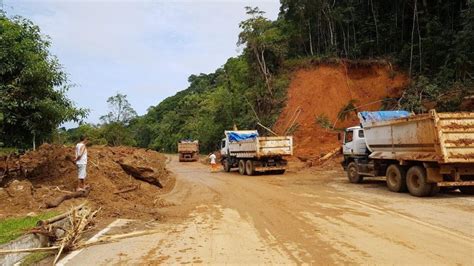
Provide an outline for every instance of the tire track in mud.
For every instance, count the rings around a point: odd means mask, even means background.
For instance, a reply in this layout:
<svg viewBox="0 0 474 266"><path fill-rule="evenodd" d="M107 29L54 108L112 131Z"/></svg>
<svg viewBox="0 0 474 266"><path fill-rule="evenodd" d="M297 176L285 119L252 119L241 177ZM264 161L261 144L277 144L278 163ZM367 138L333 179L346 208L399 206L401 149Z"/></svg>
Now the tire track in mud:
<svg viewBox="0 0 474 266"><path fill-rule="evenodd" d="M388 214L396 216L400 218L405 219L418 224L424 226L428 227L438 232L442 232L451 236L452 237L465 241L470 245L472 245L472 236L468 237L462 234L456 232L445 227L443 227L429 223L395 211L386 209L372 204L364 201L356 200L349 199L340 197L340 199L351 202L358 205L368 208L381 214Z"/></svg>

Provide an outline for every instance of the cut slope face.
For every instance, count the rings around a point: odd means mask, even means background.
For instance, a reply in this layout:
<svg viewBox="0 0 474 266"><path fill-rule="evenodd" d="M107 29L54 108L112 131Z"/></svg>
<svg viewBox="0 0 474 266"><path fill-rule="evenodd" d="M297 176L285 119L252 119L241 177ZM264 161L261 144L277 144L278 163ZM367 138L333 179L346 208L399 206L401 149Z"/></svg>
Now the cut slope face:
<svg viewBox="0 0 474 266"><path fill-rule="evenodd" d="M358 111L367 110L380 110L383 98L399 96L401 91L409 83L406 75L393 71L389 65L372 64L368 65L358 65L346 63L336 65L323 65L315 66L309 69L302 69L295 72L289 87L286 106L278 118L274 128L278 133L283 134L293 123L295 129L292 133L294 137L295 149L295 155L305 159L316 158L340 146L337 136L337 132L324 128L316 121L318 117L327 116L330 125L339 128L353 126L359 123L355 111L348 112L348 118L342 121L338 116L339 112L353 99Z"/></svg>

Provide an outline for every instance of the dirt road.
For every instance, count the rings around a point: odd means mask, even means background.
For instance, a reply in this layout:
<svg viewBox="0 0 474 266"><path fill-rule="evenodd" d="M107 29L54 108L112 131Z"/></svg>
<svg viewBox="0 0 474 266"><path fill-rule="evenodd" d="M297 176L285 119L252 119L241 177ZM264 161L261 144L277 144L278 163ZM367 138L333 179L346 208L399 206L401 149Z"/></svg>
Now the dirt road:
<svg viewBox="0 0 474 266"><path fill-rule="evenodd" d="M416 198L408 195L388 192L382 181L370 181L360 185L349 184L341 170L335 170L292 172L283 175L241 176L236 173L210 173L207 167L199 163L180 163L173 156L167 166L177 177L176 188L162 199L175 205L163 209L165 218L157 227L161 232L156 234L128 239L118 242L89 248L63 262L67 264L77 264L200 263L270 263L293 264L309 263L328 264L344 263L365 264L451 264L474 265L474 197L463 196L457 193L441 194L432 198Z"/></svg>

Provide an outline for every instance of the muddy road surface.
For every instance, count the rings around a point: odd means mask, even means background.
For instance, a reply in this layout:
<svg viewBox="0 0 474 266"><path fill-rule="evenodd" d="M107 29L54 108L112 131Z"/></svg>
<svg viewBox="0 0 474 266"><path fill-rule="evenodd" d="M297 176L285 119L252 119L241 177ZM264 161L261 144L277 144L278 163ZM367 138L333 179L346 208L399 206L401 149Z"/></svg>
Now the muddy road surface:
<svg viewBox="0 0 474 266"><path fill-rule="evenodd" d="M345 173L336 167L332 170L307 170L279 175L241 176L236 172L227 173L223 172L211 173L208 167L200 163L179 163L176 156L171 156L167 167L175 174L177 181L176 186L172 192L162 197L166 207L162 209L164 219L153 226L160 231L154 234L122 240L118 242L91 247L63 260L61 264L181 264L194 263L215 264L219 263L258 264L266 263L291 264L313 263L318 264L451 264L474 265L474 198L457 193L443 194L430 198L416 198L409 195L389 192L382 180L370 180L358 185L347 183Z"/></svg>

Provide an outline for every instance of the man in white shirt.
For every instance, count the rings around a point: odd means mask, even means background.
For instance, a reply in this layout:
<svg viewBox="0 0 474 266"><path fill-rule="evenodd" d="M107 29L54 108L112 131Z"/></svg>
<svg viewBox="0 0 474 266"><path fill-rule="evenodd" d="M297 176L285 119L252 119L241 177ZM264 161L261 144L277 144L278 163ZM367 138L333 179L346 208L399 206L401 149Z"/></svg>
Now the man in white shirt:
<svg viewBox="0 0 474 266"><path fill-rule="evenodd" d="M85 189L85 180L87 176L87 147L86 147L88 140L86 136L81 136L80 138L80 142L76 145L75 152L75 161L78 171L78 178L79 180L77 190L81 190Z"/></svg>
<svg viewBox="0 0 474 266"><path fill-rule="evenodd" d="M217 171L216 156L214 153L211 153L209 156L211 167L211 172L213 172Z"/></svg>

